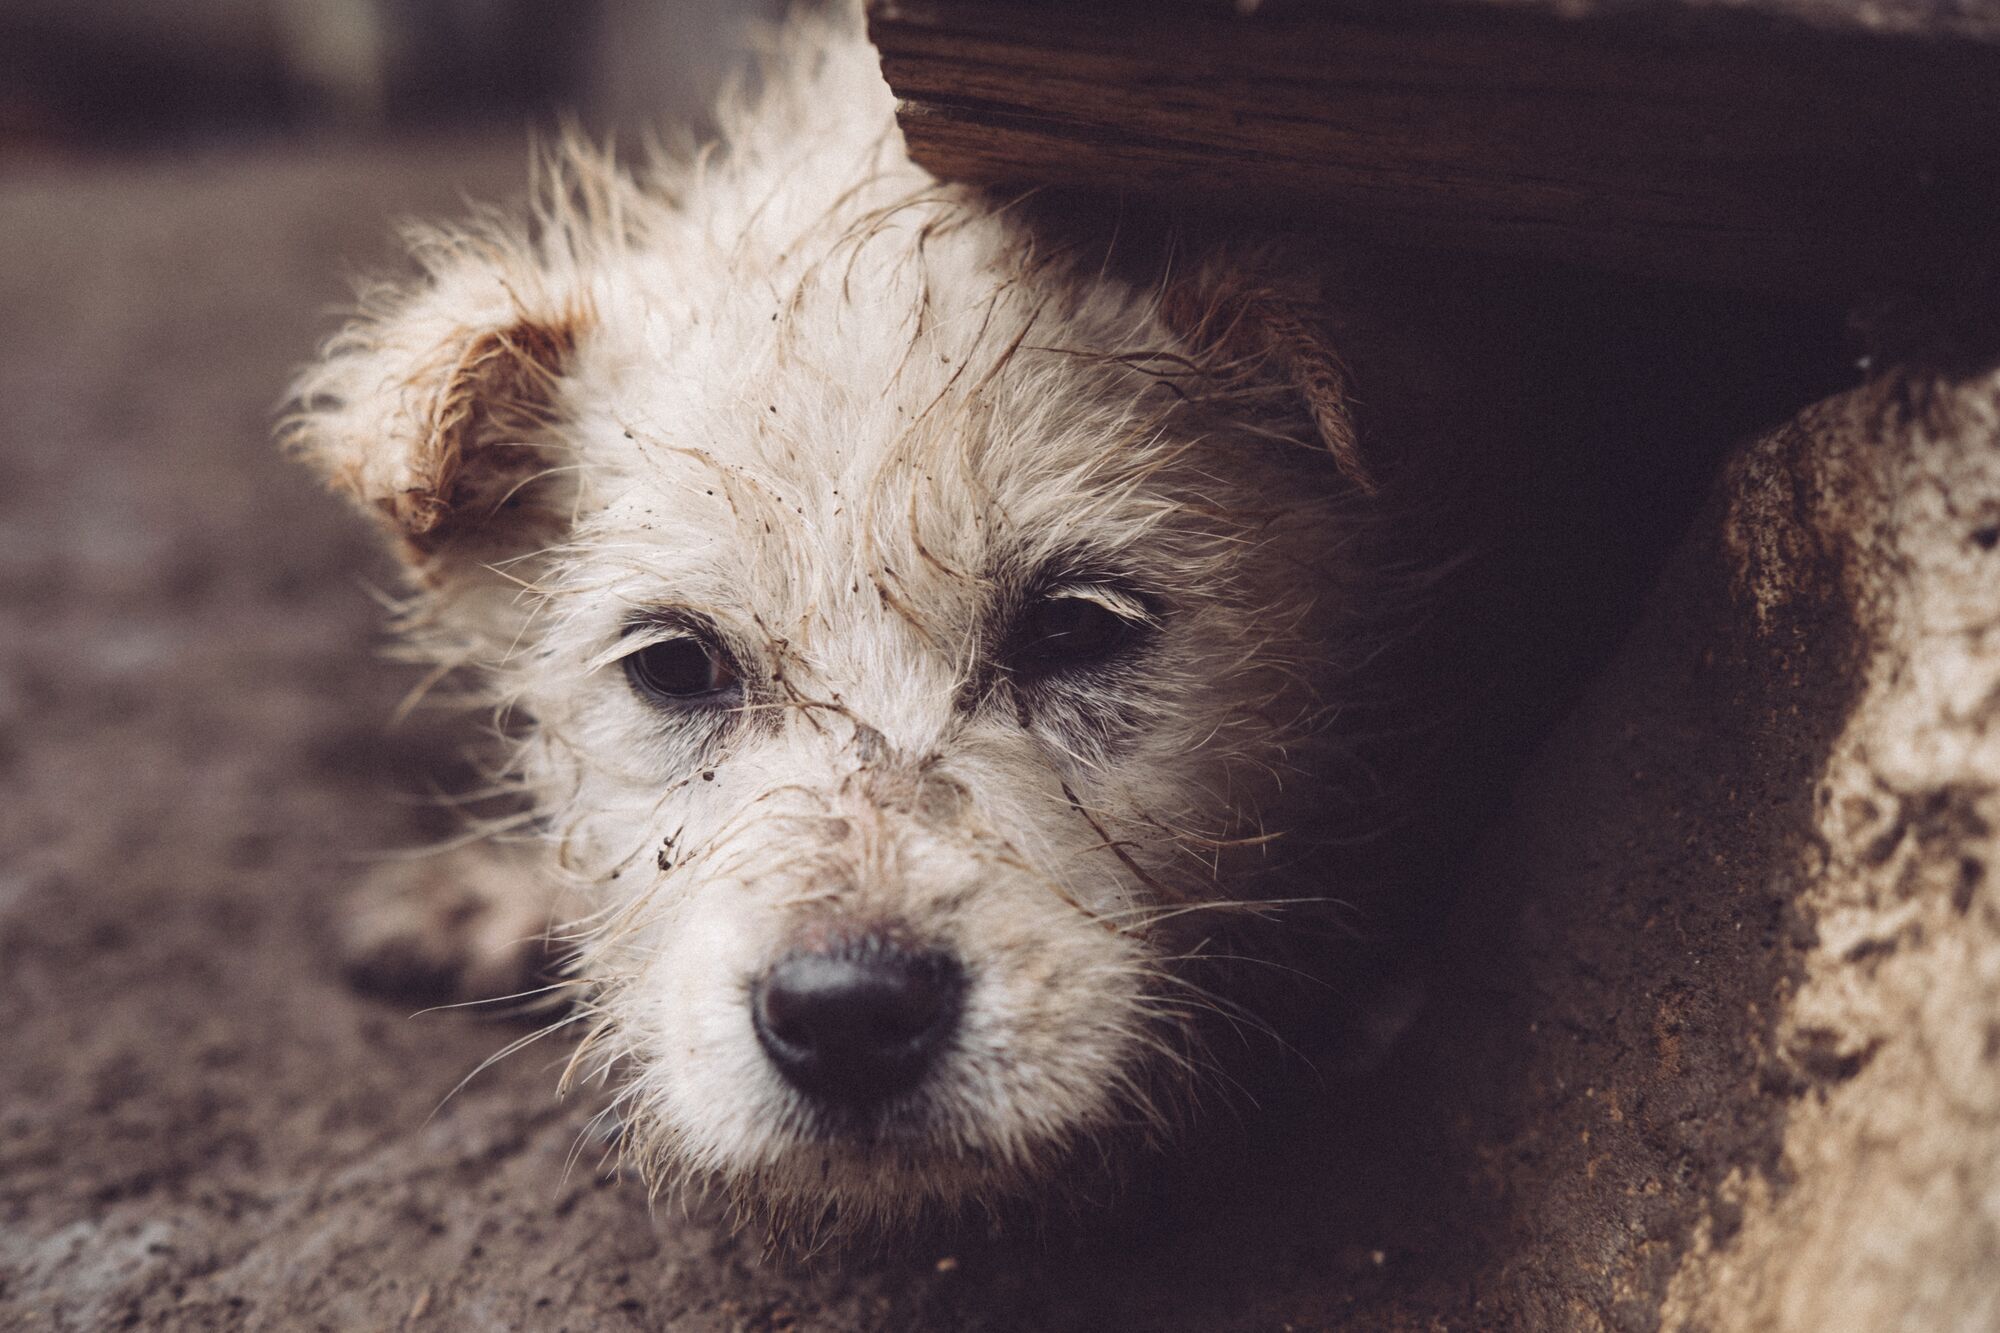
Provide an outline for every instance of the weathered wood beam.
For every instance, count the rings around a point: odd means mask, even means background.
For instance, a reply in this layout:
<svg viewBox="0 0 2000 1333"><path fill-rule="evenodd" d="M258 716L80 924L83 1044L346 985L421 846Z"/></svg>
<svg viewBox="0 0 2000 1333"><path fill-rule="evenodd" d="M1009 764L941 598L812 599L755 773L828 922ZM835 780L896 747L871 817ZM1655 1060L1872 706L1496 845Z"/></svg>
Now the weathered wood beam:
<svg viewBox="0 0 2000 1333"><path fill-rule="evenodd" d="M1926 38L1923 5L1902 4L1898 32L1870 31L1860 0L1757 0L1733 10L1680 2L1639 6L1539 3L1220 3L1207 0L1038 4L1037 0L877 0L869 18L914 156L943 177L999 186L1062 185L1186 206L1302 221L1419 243L1562 257L1624 271L1816 297L1852 297L1884 284L1942 280L2000 241L2000 39L2000 4L1951 5ZM1756 8L1839 20L1811 25Z"/></svg>

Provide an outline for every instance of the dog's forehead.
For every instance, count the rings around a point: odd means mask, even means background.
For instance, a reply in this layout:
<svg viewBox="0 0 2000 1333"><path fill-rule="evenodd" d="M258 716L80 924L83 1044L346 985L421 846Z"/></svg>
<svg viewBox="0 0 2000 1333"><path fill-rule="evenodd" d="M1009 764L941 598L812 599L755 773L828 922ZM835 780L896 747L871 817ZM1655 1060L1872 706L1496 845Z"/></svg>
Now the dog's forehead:
<svg viewBox="0 0 2000 1333"><path fill-rule="evenodd" d="M615 552L688 596L824 605L839 594L895 598L900 587L937 615L981 596L992 579L1062 552L1128 546L1158 522L1170 482L1156 478L1171 401L1158 385L1121 368L1109 354L1150 332L1129 292L1103 283L1082 290L1008 271L1010 238L996 224L923 245L893 227L786 259L761 281L692 291L656 273L619 286L571 384L571 408L586 467L601 474L584 550Z"/></svg>

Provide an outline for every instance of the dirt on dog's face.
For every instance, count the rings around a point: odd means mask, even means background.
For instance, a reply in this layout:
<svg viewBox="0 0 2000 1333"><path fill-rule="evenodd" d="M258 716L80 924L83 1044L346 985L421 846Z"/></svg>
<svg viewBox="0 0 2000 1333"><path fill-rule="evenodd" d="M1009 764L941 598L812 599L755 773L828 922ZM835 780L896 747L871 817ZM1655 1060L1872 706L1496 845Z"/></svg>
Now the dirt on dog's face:
<svg viewBox="0 0 2000 1333"><path fill-rule="evenodd" d="M565 795L547 811L549 833L603 906L586 934L586 963L633 1071L626 1102L641 1142L668 1164L718 1172L763 1200L841 1198L848 1213L894 1215L932 1199L1035 1181L1083 1143L1163 1132L1201 1062L1194 991L1177 986L1168 955L1195 942L1154 919L1184 902L1244 891L1244 866L1217 864L1218 851L1261 834L1295 746L1310 733L1311 591L1279 563L1297 519L1221 480L1232 441L1198 440L1161 384L1087 353L1137 347L1146 322L1122 291L1003 290L1014 269L946 251L963 275L921 274L913 236L888 227L859 244L853 287L808 275L775 320L749 300L710 313L741 365L599 335L586 345L565 415L571 437L606 499L550 561L537 614L515 656L520 704L539 724L524 764L534 790ZM892 296L929 279L931 327L913 342ZM1039 320L1062 351L1027 348ZM900 334L864 347L873 320ZM627 368L592 381L593 357Z"/></svg>
<svg viewBox="0 0 2000 1333"><path fill-rule="evenodd" d="M535 835L584 911L568 929L598 1022L581 1061L616 1073L628 1146L649 1169L720 1180L761 1213L807 1226L891 1223L925 1209L1059 1188L1076 1159L1165 1134L1205 1078L1204 993L1190 965L1229 904L1278 895L1292 848L1267 843L1323 800L1308 756L1324 729L1341 584L1336 477L1323 456L1282 438L1271 394L1232 380L1238 416L1199 404L1202 368L1155 298L1044 255L1005 213L935 186L901 158L878 87L837 60L814 68L821 96L862 101L868 114L816 153L746 127L732 156L675 197L575 158L544 199L539 240L503 231L432 238L425 285L389 296L306 377L295 438L330 475L397 526L422 586L410 633L431 658L470 665L522 736L511 772L536 807Z"/></svg>

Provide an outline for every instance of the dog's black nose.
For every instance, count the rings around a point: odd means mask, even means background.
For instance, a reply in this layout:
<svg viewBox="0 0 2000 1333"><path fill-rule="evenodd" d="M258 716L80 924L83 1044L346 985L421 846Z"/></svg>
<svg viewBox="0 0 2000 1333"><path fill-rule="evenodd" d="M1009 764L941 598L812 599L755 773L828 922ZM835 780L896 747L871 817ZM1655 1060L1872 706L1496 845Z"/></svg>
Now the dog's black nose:
<svg viewBox="0 0 2000 1333"><path fill-rule="evenodd" d="M751 999L754 1030L771 1061L794 1086L828 1103L852 1107L877 1102L915 1085L956 1031L965 989L962 969L949 953L910 950L879 935L866 935L823 950L795 952L779 961L755 983Z"/></svg>

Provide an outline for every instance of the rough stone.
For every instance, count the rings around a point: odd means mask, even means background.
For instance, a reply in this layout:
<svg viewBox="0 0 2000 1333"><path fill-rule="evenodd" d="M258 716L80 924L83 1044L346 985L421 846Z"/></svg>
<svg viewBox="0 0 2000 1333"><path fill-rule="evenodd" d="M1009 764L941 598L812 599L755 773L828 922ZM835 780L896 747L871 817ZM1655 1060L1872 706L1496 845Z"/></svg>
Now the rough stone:
<svg viewBox="0 0 2000 1333"><path fill-rule="evenodd" d="M2000 374L1955 383L1896 376L1816 407L1750 451L1735 470L1724 539L1737 589L1766 633L1800 603L1836 599L1852 614L1862 644L1858 694L1813 789L1813 814L1793 903L1812 940L1777 1018L1773 1052L1791 1099L1776 1162L1731 1172L1674 1279L1665 1311L1668 1326L1808 1330L1844 1327L1983 1331L2000 1325L2000 902L1993 882L2000 808Z"/></svg>

